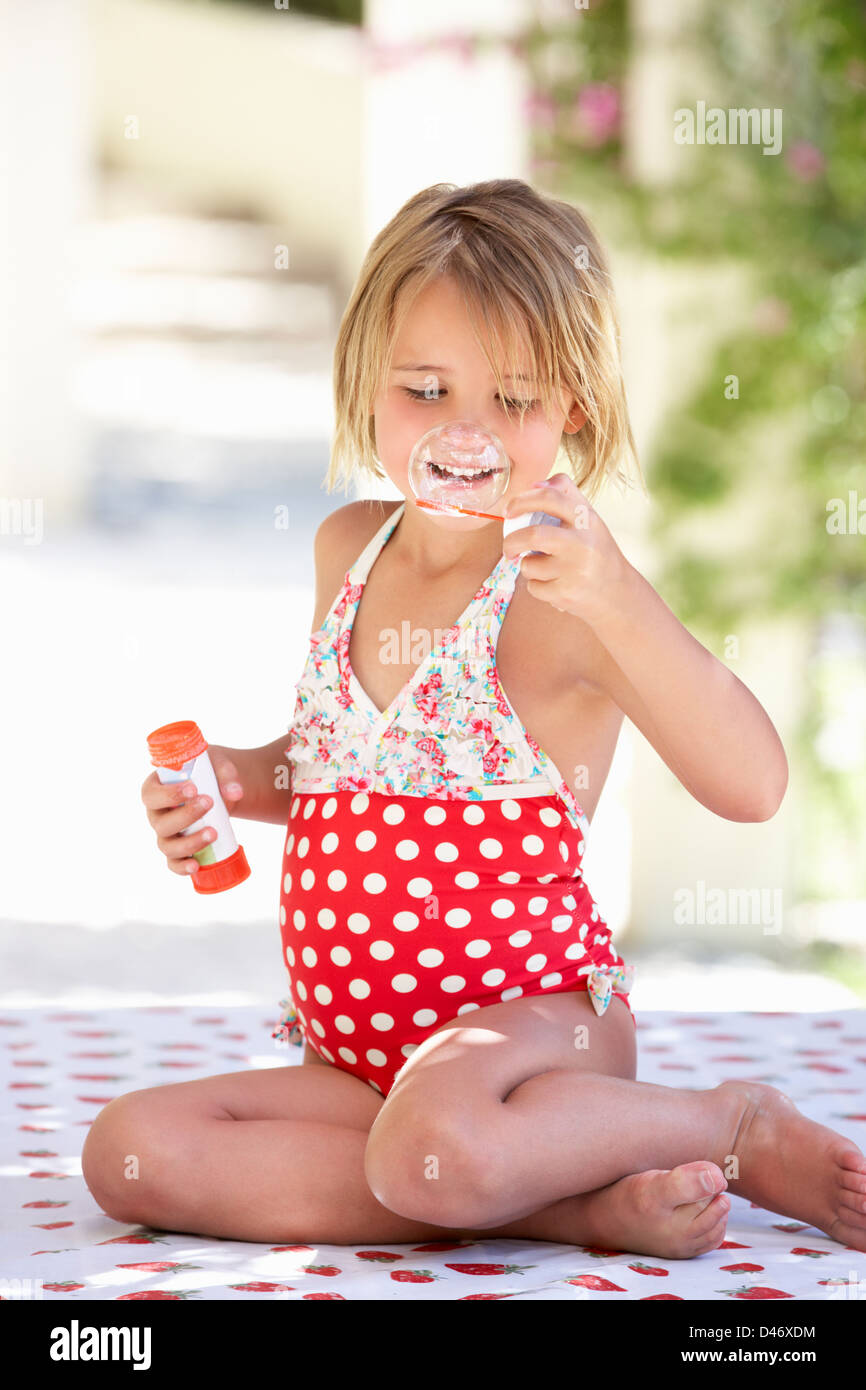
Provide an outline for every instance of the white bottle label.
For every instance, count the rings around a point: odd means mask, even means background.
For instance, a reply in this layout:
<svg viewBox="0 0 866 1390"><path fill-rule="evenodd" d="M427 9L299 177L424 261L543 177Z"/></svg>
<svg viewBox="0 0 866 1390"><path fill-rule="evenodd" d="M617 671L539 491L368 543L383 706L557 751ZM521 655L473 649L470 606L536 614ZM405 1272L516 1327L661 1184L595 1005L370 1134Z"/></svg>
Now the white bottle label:
<svg viewBox="0 0 866 1390"><path fill-rule="evenodd" d="M222 798L209 756L206 750L194 758L187 761L181 769L157 767L156 772L161 783L182 783L188 780L194 784L197 795L208 795L214 803L195 822L180 833L190 836L208 825L217 832L216 838L193 855L200 865L205 866L227 859L236 851L238 847L228 813Z"/></svg>

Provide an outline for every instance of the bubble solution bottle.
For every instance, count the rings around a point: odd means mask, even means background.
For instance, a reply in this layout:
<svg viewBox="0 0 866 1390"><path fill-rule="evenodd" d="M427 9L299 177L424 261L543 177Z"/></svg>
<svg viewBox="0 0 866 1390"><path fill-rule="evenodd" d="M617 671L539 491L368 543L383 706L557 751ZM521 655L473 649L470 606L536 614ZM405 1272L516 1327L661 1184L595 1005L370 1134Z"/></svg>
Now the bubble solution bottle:
<svg viewBox="0 0 866 1390"><path fill-rule="evenodd" d="M161 783L193 782L199 795L209 795L213 804L200 818L180 833L191 836L209 824L217 831L216 839L193 854L200 867L191 877L193 886L197 892L206 894L223 891L244 881L251 873L243 848L237 844L227 810L221 795L216 776L207 751L208 745L194 721L178 721L160 727L146 736L152 763Z"/></svg>

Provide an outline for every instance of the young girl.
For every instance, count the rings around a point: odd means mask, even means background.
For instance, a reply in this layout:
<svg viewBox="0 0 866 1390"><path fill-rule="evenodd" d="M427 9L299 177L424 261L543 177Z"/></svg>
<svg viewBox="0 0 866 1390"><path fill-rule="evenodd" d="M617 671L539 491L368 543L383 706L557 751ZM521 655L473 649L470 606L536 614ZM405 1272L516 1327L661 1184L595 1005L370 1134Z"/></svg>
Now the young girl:
<svg viewBox="0 0 866 1390"><path fill-rule="evenodd" d="M581 213L512 179L460 188L437 184L412 198L373 242L340 328L335 365L337 428L329 488L341 477L388 476L402 501L355 501L332 512L316 533L316 611L289 735L255 750L210 749L222 790L237 815L286 825L279 920L291 991L280 1033L305 1040L304 1066L246 1071L138 1090L106 1105L86 1137L83 1174L98 1203L117 1220L264 1243L400 1243L476 1234L591 1245L683 1259L714 1249L724 1240L730 1191L866 1252L866 1162L854 1143L806 1118L772 1085L727 1081L705 1091L636 1082L635 1024L628 998L632 978L581 875L581 856L625 714L699 802L731 821L764 821L776 812L788 783L786 758L773 724L746 686L689 634L621 551L589 500L633 447L619 362L617 318L603 249ZM501 522L436 514L416 507L406 471L413 444L436 423L471 420L501 438L512 464L506 515L542 510L563 523L521 527L504 540ZM151 774L141 789L149 820L173 871L190 872L209 833L180 835L203 811ZM551 473L562 447L567 469Z"/></svg>

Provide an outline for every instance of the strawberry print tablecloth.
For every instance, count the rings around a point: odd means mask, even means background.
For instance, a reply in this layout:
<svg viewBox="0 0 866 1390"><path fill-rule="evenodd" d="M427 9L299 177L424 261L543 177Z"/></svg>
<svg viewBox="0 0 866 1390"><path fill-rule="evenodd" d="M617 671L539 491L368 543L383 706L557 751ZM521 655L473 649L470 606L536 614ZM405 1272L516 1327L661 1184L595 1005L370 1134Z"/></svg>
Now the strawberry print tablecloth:
<svg viewBox="0 0 866 1390"><path fill-rule="evenodd" d="M15 1298L23 1280L39 1281L44 1300L482 1299L693 1300L862 1298L866 1289L866 1258L802 1223L791 1222L733 1195L725 1245L688 1262L568 1245L511 1240L375 1246L282 1246L209 1239L116 1222L99 1209L81 1177L80 1154L88 1126L107 1101L134 1089L260 1066L301 1065L300 1048L275 1049L270 1036L277 1019L265 1008L155 1007L71 1012L9 1009L0 1012L3 1204L0 1220L0 1297ZM804 1113L866 1146L866 1009L820 1014L693 1014L642 1011L638 1016L639 1081L703 1089L733 1076L768 1081L787 1093Z"/></svg>

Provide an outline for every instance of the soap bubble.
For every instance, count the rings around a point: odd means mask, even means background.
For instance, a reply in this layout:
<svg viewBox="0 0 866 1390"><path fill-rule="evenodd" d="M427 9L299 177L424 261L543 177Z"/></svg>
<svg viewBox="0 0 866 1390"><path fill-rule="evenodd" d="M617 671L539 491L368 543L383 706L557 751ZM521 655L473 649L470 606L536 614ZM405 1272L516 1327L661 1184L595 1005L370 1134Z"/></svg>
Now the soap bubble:
<svg viewBox="0 0 866 1390"><path fill-rule="evenodd" d="M410 456L408 472L409 482L418 504L449 513L489 513L507 489L510 477L510 461L502 443L496 435L468 421L452 421L429 430L417 441Z"/></svg>

